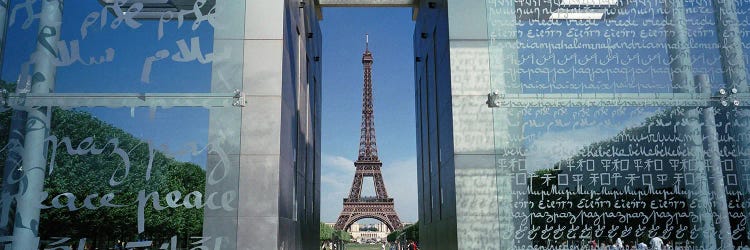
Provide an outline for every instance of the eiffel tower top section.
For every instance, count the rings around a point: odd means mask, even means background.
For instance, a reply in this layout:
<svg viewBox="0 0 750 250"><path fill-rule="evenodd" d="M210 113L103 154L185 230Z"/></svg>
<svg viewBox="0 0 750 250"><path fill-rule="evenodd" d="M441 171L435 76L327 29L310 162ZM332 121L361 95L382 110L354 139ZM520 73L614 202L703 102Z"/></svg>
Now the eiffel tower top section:
<svg viewBox="0 0 750 250"><path fill-rule="evenodd" d="M373 59L372 54L369 50L369 35L366 35L366 48L362 57L362 61L364 73L363 90L362 115L360 142L357 162L379 162L375 132L373 101L372 72L371 74Z"/></svg>

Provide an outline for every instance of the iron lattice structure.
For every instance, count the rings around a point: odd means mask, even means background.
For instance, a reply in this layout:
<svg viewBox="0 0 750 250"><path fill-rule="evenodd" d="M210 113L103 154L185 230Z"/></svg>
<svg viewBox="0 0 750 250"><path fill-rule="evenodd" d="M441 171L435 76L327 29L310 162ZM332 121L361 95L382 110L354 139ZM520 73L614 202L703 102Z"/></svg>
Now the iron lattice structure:
<svg viewBox="0 0 750 250"><path fill-rule="evenodd" d="M346 230L355 222L364 218L372 218L383 222L391 231L402 228L402 225L394 207L394 200L388 196L381 172L382 163L378 157L377 147L375 133L371 72L373 61L372 55L367 46L362 58L364 72L364 78L361 131L359 150L357 160L354 164L356 169L349 196L343 199L343 209L335 225L335 229L342 230ZM372 177L374 182L376 197L362 197L361 192L364 177Z"/></svg>

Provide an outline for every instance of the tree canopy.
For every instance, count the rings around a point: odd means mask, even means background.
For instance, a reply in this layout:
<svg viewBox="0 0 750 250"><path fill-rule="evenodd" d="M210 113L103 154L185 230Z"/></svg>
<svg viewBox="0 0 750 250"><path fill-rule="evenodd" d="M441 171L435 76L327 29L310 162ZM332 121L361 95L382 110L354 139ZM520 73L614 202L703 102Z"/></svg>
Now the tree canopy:
<svg viewBox="0 0 750 250"><path fill-rule="evenodd" d="M48 135L58 138L58 144L48 143L48 161L54 158L54 162L48 162L44 184L44 191L50 195L41 204L51 204L57 195L69 193L57 198L58 203L69 204L72 195L76 197L72 204L81 209L53 208L43 209L40 216L39 234L42 240L54 237L63 237L97 239L105 241L145 239L162 240L177 235L181 237L200 236L202 232L203 216L203 209L199 207L188 208L184 207L170 208L168 205L169 199L154 198L165 209L158 211L153 208L150 198L144 210L145 231L139 235L137 224L137 200L139 192L147 194L157 191L162 198L172 191L180 191L184 200L189 192L205 192L205 170L196 164L179 161L157 150L150 149L148 142L138 138L117 127L100 120L85 111L53 108L51 112L51 128ZM4 165L9 149L7 148L10 129L11 111L0 112L0 161ZM90 195L104 196L110 193L114 195L110 203L124 206L118 207L103 207L96 209L84 209L84 198ZM104 150L97 154L91 150L88 154L71 153L64 142L67 137L74 149L89 146ZM114 152L115 146L125 151L131 166L126 178L122 156ZM150 178L146 177L148 163L152 166ZM123 182L121 184L111 185L110 178ZM10 84L2 84L4 88L11 88Z"/></svg>
<svg viewBox="0 0 750 250"><path fill-rule="evenodd" d="M324 223L320 222L320 241L328 241L337 240L349 241L351 240L351 236L348 232L340 230L337 230L332 227L331 226Z"/></svg>
<svg viewBox="0 0 750 250"><path fill-rule="evenodd" d="M416 223L409 226L405 228L399 229L401 230L396 230L388 234L387 239L389 242L393 242L401 240L419 242L419 222L416 222Z"/></svg>

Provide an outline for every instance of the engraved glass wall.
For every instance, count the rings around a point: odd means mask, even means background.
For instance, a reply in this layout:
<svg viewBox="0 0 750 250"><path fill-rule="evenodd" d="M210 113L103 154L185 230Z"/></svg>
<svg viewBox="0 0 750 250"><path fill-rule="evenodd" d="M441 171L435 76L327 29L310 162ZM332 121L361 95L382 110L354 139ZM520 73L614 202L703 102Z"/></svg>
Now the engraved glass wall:
<svg viewBox="0 0 750 250"><path fill-rule="evenodd" d="M242 43L226 42L234 34L242 34L242 16L232 15L231 10L244 9L244 3L216 3L210 0L184 1L150 1L104 0L99 1L16 0L0 2L0 34L5 34L1 65L2 95L0 102L0 164L3 170L0 209L0 243L4 249L128 249L140 247L151 249L234 249L237 231L239 146L240 102L241 77Z"/></svg>
<svg viewBox="0 0 750 250"><path fill-rule="evenodd" d="M536 0L503 1L487 0L489 48L490 90L488 105L493 109L499 237L503 248L553 247L634 247L641 242L651 247L670 245L695 249L729 249L750 245L748 219L748 125L747 73L749 47L750 2L743 0L614 0L610 1Z"/></svg>

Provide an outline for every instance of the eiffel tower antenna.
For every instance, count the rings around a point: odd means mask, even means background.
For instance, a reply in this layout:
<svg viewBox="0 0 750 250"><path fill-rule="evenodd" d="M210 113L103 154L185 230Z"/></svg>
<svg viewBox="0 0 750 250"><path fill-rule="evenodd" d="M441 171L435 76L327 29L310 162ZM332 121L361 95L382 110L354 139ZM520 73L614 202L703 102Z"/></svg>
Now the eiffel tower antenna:
<svg viewBox="0 0 750 250"><path fill-rule="evenodd" d="M370 34L366 33L366 51L369 51L369 35Z"/></svg>

